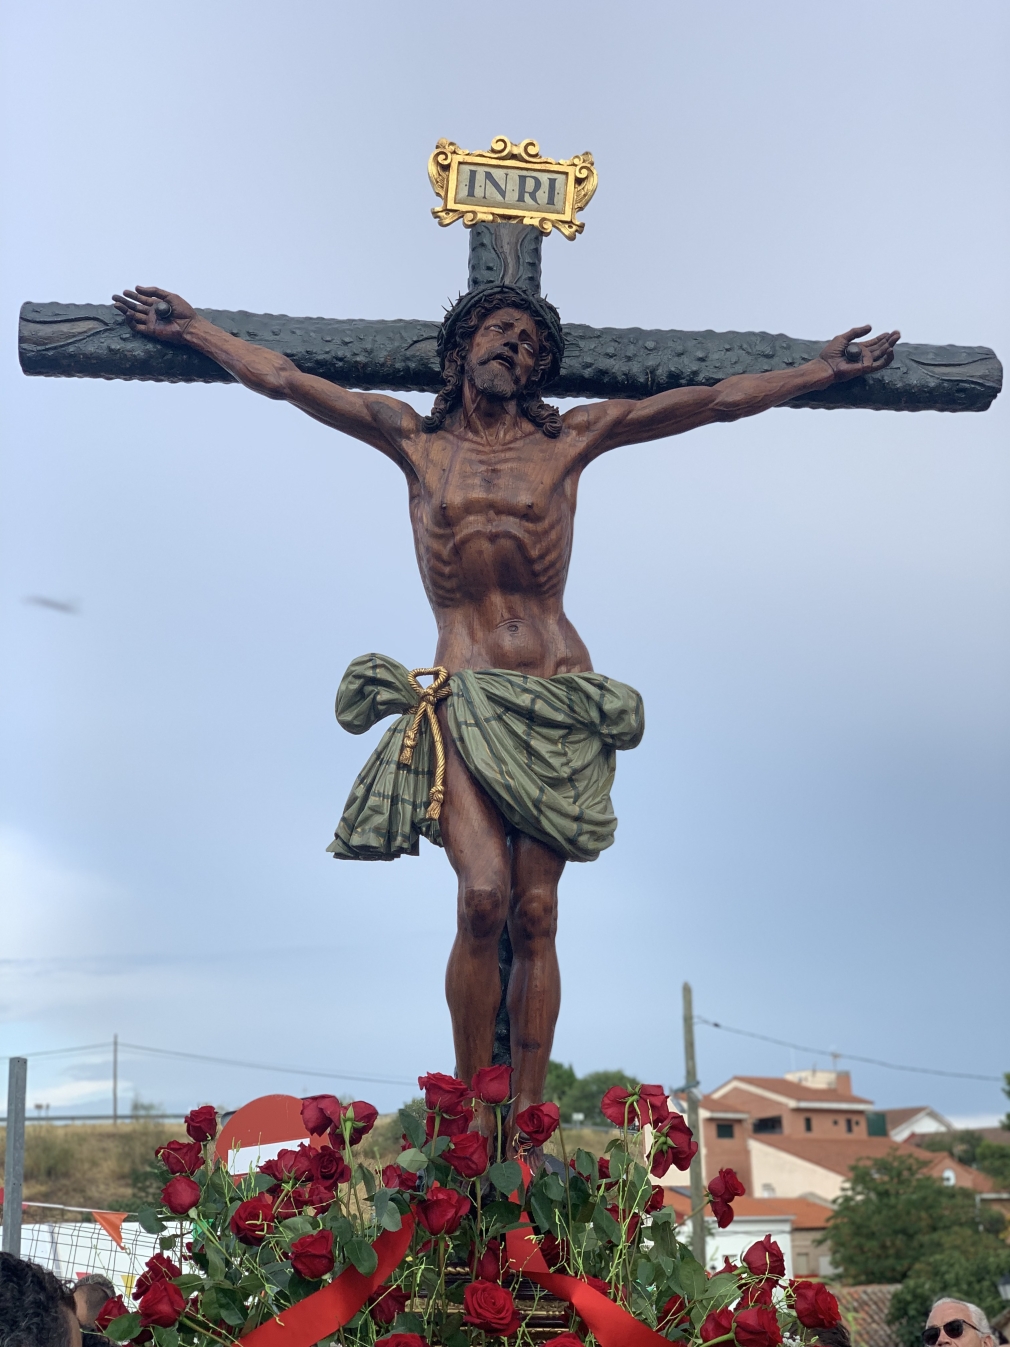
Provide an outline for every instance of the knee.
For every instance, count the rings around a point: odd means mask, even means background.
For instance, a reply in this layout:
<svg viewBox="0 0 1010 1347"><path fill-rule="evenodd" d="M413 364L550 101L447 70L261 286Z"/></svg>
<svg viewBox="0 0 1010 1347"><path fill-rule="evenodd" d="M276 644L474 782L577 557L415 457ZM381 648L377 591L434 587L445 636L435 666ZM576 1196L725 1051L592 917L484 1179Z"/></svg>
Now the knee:
<svg viewBox="0 0 1010 1347"><path fill-rule="evenodd" d="M498 939L505 922L507 910L507 897L504 885L487 884L473 885L464 883L460 885L459 918L460 930L474 940Z"/></svg>
<svg viewBox="0 0 1010 1347"><path fill-rule="evenodd" d="M554 939L557 927L557 893L553 886L534 886L515 895L510 918L510 929L514 944Z"/></svg>

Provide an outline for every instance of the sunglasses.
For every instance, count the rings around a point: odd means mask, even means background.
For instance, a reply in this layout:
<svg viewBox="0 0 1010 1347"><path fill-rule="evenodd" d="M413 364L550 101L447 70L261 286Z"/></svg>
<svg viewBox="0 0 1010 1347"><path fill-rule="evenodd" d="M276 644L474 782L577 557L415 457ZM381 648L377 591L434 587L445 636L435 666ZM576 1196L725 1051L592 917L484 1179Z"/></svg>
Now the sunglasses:
<svg viewBox="0 0 1010 1347"><path fill-rule="evenodd" d="M959 1339L966 1328L975 1329L975 1325L969 1321L957 1318L942 1324L942 1330L949 1339ZM922 1332L922 1342L925 1347L936 1347L941 1331L940 1326L929 1326Z"/></svg>

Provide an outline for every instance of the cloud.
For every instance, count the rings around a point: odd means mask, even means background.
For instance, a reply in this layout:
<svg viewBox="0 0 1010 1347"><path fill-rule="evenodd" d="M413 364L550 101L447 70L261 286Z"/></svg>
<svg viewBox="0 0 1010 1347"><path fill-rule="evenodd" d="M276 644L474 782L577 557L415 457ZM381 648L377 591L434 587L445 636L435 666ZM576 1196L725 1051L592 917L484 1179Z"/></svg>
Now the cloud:
<svg viewBox="0 0 1010 1347"><path fill-rule="evenodd" d="M65 866L51 858L31 836L10 826L0 829L0 891L3 895L1 908L4 936L4 962L53 957L78 951L86 953L88 930L108 918L120 895L116 887L101 877ZM82 911L87 913L88 921L84 926L80 922Z"/></svg>

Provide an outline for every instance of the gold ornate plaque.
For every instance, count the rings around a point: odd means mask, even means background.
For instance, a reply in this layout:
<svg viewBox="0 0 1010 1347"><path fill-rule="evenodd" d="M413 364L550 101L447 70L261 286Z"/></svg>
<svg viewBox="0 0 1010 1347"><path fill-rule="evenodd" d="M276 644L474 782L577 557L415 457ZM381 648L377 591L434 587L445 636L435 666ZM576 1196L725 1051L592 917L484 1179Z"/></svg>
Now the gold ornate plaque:
<svg viewBox="0 0 1010 1347"><path fill-rule="evenodd" d="M575 217L596 191L597 177L592 155L586 152L564 161L541 158L538 142L529 139L517 144L502 136L493 139L490 150L472 153L447 140L441 138L429 160L428 173L433 188L443 204L431 212L443 227L461 218L467 228L479 222L509 221L534 226L547 235L555 227L570 241L583 231L585 223Z"/></svg>

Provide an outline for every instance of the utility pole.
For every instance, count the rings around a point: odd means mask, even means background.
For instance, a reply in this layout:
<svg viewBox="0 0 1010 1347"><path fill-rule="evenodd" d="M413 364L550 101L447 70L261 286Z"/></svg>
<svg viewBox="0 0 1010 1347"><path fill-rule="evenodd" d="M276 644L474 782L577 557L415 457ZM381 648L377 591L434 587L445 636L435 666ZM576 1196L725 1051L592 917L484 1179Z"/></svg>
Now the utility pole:
<svg viewBox="0 0 1010 1347"><path fill-rule="evenodd" d="M695 1048L692 987L687 981L683 983L683 1019L685 1066L685 1091L687 1099L688 1124L699 1144L699 1149L691 1163L690 1170L691 1205L695 1213L692 1224L691 1248L695 1258L704 1267L706 1262L704 1213L701 1209L704 1195L704 1187L697 1090L698 1082Z"/></svg>
<svg viewBox="0 0 1010 1347"><path fill-rule="evenodd" d="M19 1258L21 1250L22 1205L24 1164L27 1057L10 1057L9 1062L6 1131L6 1148L4 1172L4 1197L2 1250Z"/></svg>
<svg viewBox="0 0 1010 1347"><path fill-rule="evenodd" d="M113 1056L112 1121L115 1126L118 1122L118 1034L114 1033L113 1040Z"/></svg>

